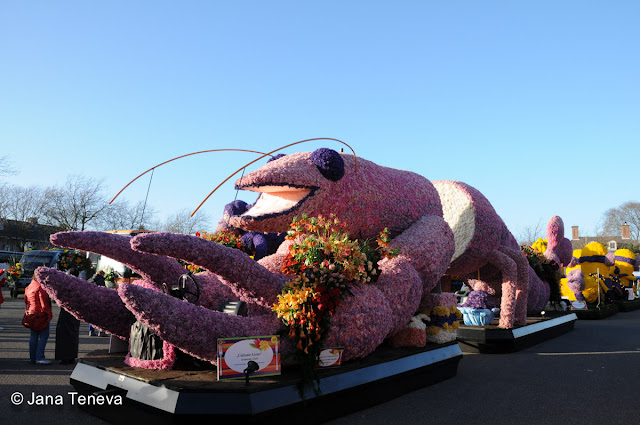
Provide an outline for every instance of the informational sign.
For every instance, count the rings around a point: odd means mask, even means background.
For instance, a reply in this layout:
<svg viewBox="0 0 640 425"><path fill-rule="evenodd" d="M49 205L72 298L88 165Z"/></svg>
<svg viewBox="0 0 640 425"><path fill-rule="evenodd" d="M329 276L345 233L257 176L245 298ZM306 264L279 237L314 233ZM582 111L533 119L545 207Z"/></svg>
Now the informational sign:
<svg viewBox="0 0 640 425"><path fill-rule="evenodd" d="M588 310L586 302L574 301L572 302L571 303L571 310Z"/></svg>
<svg viewBox="0 0 640 425"><path fill-rule="evenodd" d="M318 366L321 367L337 367L341 365L343 354L344 348L330 348L328 349L324 349L320 352Z"/></svg>
<svg viewBox="0 0 640 425"><path fill-rule="evenodd" d="M272 336L261 336L245 338L222 338L217 340L218 354L218 365L217 372L218 380L238 379L245 378L245 370L250 367L250 362L255 362L258 368L249 375L252 377L276 375L281 375L280 352L280 342L278 336L270 335Z"/></svg>
<svg viewBox="0 0 640 425"><path fill-rule="evenodd" d="M628 300L631 301L636 299L634 298L636 298L634 293L633 288L626 288L626 289L628 293Z"/></svg>

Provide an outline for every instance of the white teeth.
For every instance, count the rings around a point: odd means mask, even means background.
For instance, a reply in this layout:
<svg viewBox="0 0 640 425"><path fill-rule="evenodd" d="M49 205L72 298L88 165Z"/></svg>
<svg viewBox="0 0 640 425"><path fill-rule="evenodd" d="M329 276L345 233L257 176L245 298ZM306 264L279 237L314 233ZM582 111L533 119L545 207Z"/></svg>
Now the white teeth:
<svg viewBox="0 0 640 425"><path fill-rule="evenodd" d="M311 189L303 188L295 188L287 186L264 186L255 188L248 187L244 189L262 193L254 206L242 215L254 217L286 211L294 207L310 193Z"/></svg>

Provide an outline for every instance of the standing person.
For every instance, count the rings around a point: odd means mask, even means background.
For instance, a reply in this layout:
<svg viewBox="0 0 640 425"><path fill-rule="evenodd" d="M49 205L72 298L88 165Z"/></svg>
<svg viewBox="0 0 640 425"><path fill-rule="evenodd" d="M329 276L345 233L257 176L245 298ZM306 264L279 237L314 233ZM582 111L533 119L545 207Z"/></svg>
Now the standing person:
<svg viewBox="0 0 640 425"><path fill-rule="evenodd" d="M1 289L4 285L7 279L7 274L5 269L3 268L1 269L0 270L0 308L4 300L2 293L2 289Z"/></svg>
<svg viewBox="0 0 640 425"><path fill-rule="evenodd" d="M4 285L7 279L7 274L6 270L4 268L0 269L0 308L4 300L2 293L2 288ZM0 327L0 331L1 330L5 329L2 327Z"/></svg>
<svg viewBox="0 0 640 425"><path fill-rule="evenodd" d="M105 275L105 271L103 270L99 270L96 274L89 279L88 282L93 283L97 286L106 286L104 277ZM95 336L96 332L92 324L89 324L89 336ZM102 336L102 331L97 331L98 336Z"/></svg>
<svg viewBox="0 0 640 425"><path fill-rule="evenodd" d="M70 313L61 307L56 328L56 334L55 357L61 364L74 364L78 356L79 340L80 321ZM72 268L67 273L78 277L78 270Z"/></svg>
<svg viewBox="0 0 640 425"><path fill-rule="evenodd" d="M45 312L48 317L48 322L45 329L38 332L31 330L29 346L30 361L37 364L46 365L53 363L45 358L45 348L49 336L50 326L50 322L52 319L51 301L48 295L39 282L33 279L25 290L25 312L33 314L40 312Z"/></svg>
<svg viewBox="0 0 640 425"><path fill-rule="evenodd" d="M88 282L93 283L98 286L105 286L105 282L104 275L105 277L105 272L104 270L100 270L92 277L88 280Z"/></svg>

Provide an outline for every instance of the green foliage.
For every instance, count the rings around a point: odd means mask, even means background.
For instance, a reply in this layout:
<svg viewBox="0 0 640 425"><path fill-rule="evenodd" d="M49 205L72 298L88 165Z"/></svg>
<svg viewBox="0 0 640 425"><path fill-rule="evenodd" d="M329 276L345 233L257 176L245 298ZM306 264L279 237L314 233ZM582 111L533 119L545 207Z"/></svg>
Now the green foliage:
<svg viewBox="0 0 640 425"><path fill-rule="evenodd" d="M624 244L619 246L618 248L621 249L628 249L633 252L637 255L640 254L640 244L636 243L627 243L629 244Z"/></svg>
<svg viewBox="0 0 640 425"><path fill-rule="evenodd" d="M120 274L116 271L111 268L109 268L105 273L105 274L104 278L106 282L115 282L120 276Z"/></svg>
<svg viewBox="0 0 640 425"><path fill-rule="evenodd" d="M557 264L548 259L540 252L528 246L521 246L522 251L526 256L530 265L540 279L549 284L550 288L550 301L555 302L561 301L560 282L560 275Z"/></svg>

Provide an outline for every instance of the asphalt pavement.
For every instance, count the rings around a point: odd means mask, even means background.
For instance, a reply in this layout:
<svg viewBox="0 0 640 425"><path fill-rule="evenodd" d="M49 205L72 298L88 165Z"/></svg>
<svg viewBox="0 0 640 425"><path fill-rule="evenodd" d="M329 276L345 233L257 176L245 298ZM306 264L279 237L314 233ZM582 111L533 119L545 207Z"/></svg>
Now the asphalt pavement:
<svg viewBox="0 0 640 425"><path fill-rule="evenodd" d="M106 423L84 412L76 405L72 405L71 394L75 389L69 384L69 377L75 365L62 365L55 361L50 365L38 365L29 363L29 346L30 330L20 325L25 306L23 294L14 299L10 297L8 289L2 288L5 302L0 305L0 346L0 423L10 425L34 424L63 425L107 424ZM89 325L81 322L80 335L79 356L98 349L108 348L110 337L88 337ZM54 302L53 309L53 319L50 325L50 335L46 348L45 357L50 360L54 360L55 342L55 329L60 309ZM47 405L28 404L33 397L38 398L38 394L51 403ZM16 406L11 400L18 401L21 396L23 401Z"/></svg>
<svg viewBox="0 0 640 425"><path fill-rule="evenodd" d="M452 424L488 425L503 424L602 424L611 425L640 423L638 412L640 404L640 357L640 310L619 314L603 320L576 322L574 330L564 335L519 352L506 354L465 354L460 363L456 377L405 395L374 407L328 422L334 425L352 424L373 425L380 424L427 425ZM56 364L45 366L32 365L28 361L28 347L29 331L20 324L24 307L23 298L11 299L4 290L5 301L0 310L0 360L0 423L14 425L40 423L59 425L105 424L101 420L86 413L72 403L73 388L68 382L74 366ZM80 355L108 346L108 338L88 337L88 325L81 324ZM55 347L55 324L60 309L54 306L54 320L46 354L52 360ZM54 401L62 401L62 405L44 405L29 404L33 394L47 396ZM18 407L11 402L11 395L21 393L25 399Z"/></svg>

